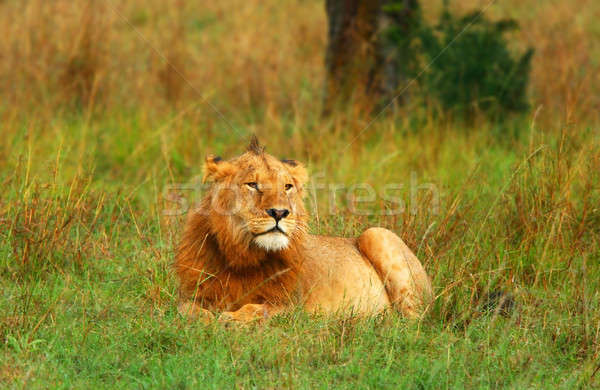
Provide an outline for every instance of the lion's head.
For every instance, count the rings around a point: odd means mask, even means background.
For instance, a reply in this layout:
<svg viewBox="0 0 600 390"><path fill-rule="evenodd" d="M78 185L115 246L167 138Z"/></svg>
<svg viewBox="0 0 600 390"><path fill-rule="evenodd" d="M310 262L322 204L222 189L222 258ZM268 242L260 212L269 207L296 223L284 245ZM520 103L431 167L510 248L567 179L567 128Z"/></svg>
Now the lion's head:
<svg viewBox="0 0 600 390"><path fill-rule="evenodd" d="M285 249L305 231L306 215L303 203L303 187L307 180L307 170L299 163L293 160L280 160L266 153L254 137L246 152L238 157L228 160L209 155L206 159L204 179L213 183L202 205L208 216L213 233L223 239L219 246L240 246L254 251L275 252Z"/></svg>

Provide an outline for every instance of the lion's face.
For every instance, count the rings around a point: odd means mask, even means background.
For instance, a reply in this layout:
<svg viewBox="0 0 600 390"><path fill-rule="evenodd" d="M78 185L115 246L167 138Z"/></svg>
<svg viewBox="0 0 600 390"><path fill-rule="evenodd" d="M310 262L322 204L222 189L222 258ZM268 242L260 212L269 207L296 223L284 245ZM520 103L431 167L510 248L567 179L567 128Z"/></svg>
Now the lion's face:
<svg viewBox="0 0 600 390"><path fill-rule="evenodd" d="M259 150L247 152L235 159L224 161L215 157L207 157L205 177L214 181L211 193L211 218L215 224L228 229L232 240L243 242L266 251L278 251L286 248L295 237L302 233L305 227L305 211L302 200L303 186L307 179L306 171L302 165L293 160L280 160Z"/></svg>

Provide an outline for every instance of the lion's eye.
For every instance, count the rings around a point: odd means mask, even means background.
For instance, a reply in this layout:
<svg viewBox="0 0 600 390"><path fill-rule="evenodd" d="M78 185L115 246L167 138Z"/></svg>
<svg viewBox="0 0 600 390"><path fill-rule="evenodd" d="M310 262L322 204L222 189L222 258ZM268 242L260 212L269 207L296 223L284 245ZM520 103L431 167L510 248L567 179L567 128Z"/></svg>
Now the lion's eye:
<svg viewBox="0 0 600 390"><path fill-rule="evenodd" d="M291 189L292 187L293 189L293 185L291 184L287 184L286 183L285 188L286 191Z"/></svg>
<svg viewBox="0 0 600 390"><path fill-rule="evenodd" d="M245 183L245 185L255 190L258 190L258 184L255 182L247 182L249 183Z"/></svg>

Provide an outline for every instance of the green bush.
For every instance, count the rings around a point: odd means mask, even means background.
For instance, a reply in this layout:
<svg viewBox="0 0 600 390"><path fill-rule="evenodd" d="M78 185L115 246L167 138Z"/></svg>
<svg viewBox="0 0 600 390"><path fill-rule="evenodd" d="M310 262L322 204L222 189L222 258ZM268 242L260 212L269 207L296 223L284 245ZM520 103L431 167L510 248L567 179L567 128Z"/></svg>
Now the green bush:
<svg viewBox="0 0 600 390"><path fill-rule="evenodd" d="M484 17L480 10L461 17L453 15L446 4L437 25L431 26L424 21L420 12L413 12L413 20L408 24L411 28L406 30L406 22L402 28L395 25L386 30L384 38L388 44L393 43L396 49L396 55L400 54L404 58L402 68L397 70L417 79L426 98L433 98L446 112L468 119L478 112L482 112L493 118L498 119L511 112L523 112L529 107L526 94L533 52L531 48L521 55L510 50L505 34L518 28L517 22L513 20L490 21ZM385 10L388 14L398 12L402 6L401 0L388 5Z"/></svg>

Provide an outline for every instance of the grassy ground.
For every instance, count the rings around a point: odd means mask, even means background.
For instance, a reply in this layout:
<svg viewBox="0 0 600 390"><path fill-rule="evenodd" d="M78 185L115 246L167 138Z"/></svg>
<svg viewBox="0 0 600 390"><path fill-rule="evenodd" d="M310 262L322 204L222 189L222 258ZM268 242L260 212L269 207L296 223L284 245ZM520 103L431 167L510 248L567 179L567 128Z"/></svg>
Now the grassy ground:
<svg viewBox="0 0 600 390"><path fill-rule="evenodd" d="M332 388L457 388L587 388L600 386L600 146L598 111L600 31L593 21L600 7L591 1L547 2L532 6L510 0L490 9L493 16L518 16L525 22L516 42L537 47L531 90L534 111L500 125L479 120L471 127L446 123L420 107L408 107L380 118L363 132L371 120L352 108L327 119L319 116L325 26L321 1L222 2L202 8L195 2L183 2L184 12L162 1L132 1L119 8L106 6L103 13L91 12L80 1L32 2L1 2L2 53L10 54L0 66L0 113L0 361L0 386L22 388L122 388L137 387L164 388ZM386 216L380 212L394 205L379 198L359 205L371 215L351 213L343 193L332 202L327 191L314 191L307 201L313 210L312 232L353 236L368 226L381 225L396 230L419 256L433 279L437 298L426 319L414 324L392 314L370 319L311 318L299 311L261 325L233 326L191 324L176 314L177 285L169 267L184 215L167 216L176 194L191 202L200 195L191 188L206 152L234 156L255 131L273 154L306 161L317 183L369 183L380 195L387 183L404 184L398 193L407 208L403 214ZM514 310L507 316L485 310L489 292L508 291L515 301ZM431 192L422 188L411 196L410 182L433 185L439 193L439 209ZM165 57L181 71L188 83L165 64ZM211 101L227 120L223 120L201 97ZM425 9L434 14L440 5L431 1Z"/></svg>

